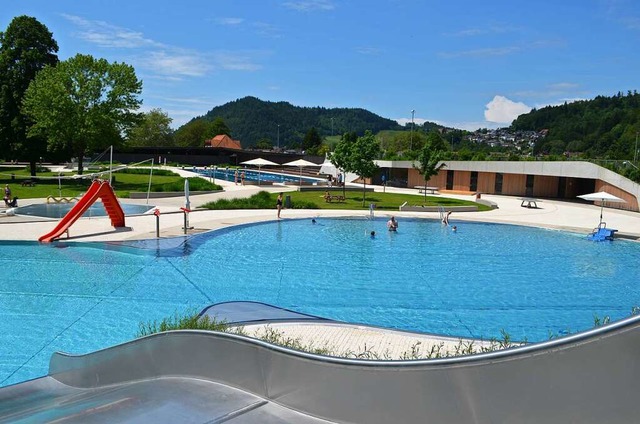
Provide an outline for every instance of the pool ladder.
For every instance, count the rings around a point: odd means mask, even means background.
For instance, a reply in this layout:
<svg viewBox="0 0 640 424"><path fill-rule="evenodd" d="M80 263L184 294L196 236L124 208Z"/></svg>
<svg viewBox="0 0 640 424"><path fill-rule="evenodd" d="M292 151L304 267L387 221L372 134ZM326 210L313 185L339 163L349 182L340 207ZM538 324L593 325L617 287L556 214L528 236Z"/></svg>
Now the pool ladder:
<svg viewBox="0 0 640 424"><path fill-rule="evenodd" d="M374 211L375 209L375 203L370 203L369 212L369 219L373 220L375 217Z"/></svg>
<svg viewBox="0 0 640 424"><path fill-rule="evenodd" d="M440 216L440 220L443 221L445 217L445 214L446 212L444 207L440 205L438 208Z"/></svg>

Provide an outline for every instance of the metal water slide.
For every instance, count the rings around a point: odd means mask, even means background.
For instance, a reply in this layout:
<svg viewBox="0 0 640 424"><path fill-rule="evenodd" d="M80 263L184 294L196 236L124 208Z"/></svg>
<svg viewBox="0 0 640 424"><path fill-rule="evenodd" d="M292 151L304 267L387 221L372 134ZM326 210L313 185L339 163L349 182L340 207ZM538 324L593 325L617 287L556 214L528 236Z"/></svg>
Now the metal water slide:
<svg viewBox="0 0 640 424"><path fill-rule="evenodd" d="M640 316L634 316L596 329L562 338L502 351L464 357L411 361L368 361L328 357L294 351L242 336L200 331L177 331L157 334L82 356L73 356L57 353L52 356L48 376L0 389L0 422L46 422L59 420L64 422L243 423L503 423L630 423L639 421L638 387L640 380Z"/></svg>

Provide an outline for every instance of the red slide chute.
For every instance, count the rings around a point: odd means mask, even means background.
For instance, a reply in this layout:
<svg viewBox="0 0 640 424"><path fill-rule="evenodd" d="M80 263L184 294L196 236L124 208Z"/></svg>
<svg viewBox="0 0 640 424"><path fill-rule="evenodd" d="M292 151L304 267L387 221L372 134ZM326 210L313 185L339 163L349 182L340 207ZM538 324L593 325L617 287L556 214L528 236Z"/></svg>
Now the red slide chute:
<svg viewBox="0 0 640 424"><path fill-rule="evenodd" d="M103 204L110 219L113 227L125 227L125 216L112 188L108 181L95 180L91 185L87 191L82 197L61 220L55 228L47 234L40 237L38 241L45 242L50 242L61 236L76 220L82 216L91 205L99 199L101 199Z"/></svg>

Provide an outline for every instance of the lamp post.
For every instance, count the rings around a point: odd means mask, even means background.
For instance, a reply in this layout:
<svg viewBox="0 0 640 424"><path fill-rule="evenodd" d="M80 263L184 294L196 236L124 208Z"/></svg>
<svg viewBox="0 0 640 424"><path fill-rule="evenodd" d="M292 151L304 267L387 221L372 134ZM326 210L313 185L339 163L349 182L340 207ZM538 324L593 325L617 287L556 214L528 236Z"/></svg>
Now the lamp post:
<svg viewBox="0 0 640 424"><path fill-rule="evenodd" d="M415 110L411 110L411 116L412 114L411 122L412 124L410 138L410 150L413 151L412 143L413 139L414 121L414 116Z"/></svg>

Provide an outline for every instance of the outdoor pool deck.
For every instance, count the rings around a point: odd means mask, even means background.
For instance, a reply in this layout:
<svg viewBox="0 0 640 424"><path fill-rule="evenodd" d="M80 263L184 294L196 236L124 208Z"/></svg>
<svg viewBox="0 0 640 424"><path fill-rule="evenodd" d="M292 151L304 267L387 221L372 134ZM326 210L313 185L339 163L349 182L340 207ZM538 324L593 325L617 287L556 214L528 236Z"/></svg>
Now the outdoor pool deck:
<svg viewBox="0 0 640 424"><path fill-rule="evenodd" d="M432 345L444 342L448 346L455 346L459 340L427 335L418 337L415 333L408 333L356 325L272 323L271 327L280 331L287 337L299 338L305 342L313 341L314 346L328 345L338 352L361 352L365 349L374 349L380 356L387 352L395 359L409 350L419 340L424 352ZM495 201L500 208L485 212L454 212L450 218L450 224L463 228L465 221L478 221L539 227L572 231L587 235L598 223L601 208L591 204L546 200L537 208L522 208L518 197L483 195L483 199ZM290 187L278 186L261 187L236 185L232 182L215 181L225 187L225 192L192 196L190 200L193 211L189 215L189 234L213 230L246 223L276 220L275 204L273 210L244 210L220 211L198 210L199 205L221 198L247 197L262 189L275 192L296 190ZM156 237L156 216L149 214L126 217L126 229L113 229L108 217L85 218L78 220L70 229L69 241L80 242L115 241L152 239ZM0 240L36 240L55 226L57 219L0 215ZM184 216L180 209L184 204L184 197L150 199L148 203L160 209L160 236L164 238L183 236ZM603 217L609 227L619 229L617 236L632 239L640 239L640 213L605 208ZM285 210L281 214L283 219L358 216L368 216L369 211L319 210ZM418 212L376 211L376 217L395 215L401 222L403 218L416 217L439 219L439 212ZM387 186L386 190L416 195L416 203L421 199L414 189L395 189ZM470 200L475 198L471 195L442 194L442 196ZM44 199L21 199L19 204L44 203ZM146 204L146 199L125 199L125 203ZM376 187L375 191L382 191L382 187Z"/></svg>

